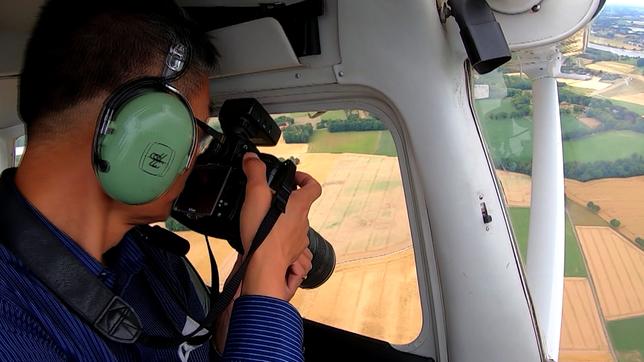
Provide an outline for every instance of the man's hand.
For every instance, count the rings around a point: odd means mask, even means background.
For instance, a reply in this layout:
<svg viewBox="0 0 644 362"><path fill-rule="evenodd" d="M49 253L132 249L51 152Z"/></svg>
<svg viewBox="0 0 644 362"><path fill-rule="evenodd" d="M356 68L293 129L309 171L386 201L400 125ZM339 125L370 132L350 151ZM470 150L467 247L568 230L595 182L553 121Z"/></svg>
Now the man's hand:
<svg viewBox="0 0 644 362"><path fill-rule="evenodd" d="M295 176L295 181L299 188L292 192L287 204L285 213L280 216L272 230L252 257L242 284L242 295L265 295L289 301L310 270L312 255L308 248L308 213L312 204L321 194L321 186L312 176L298 171ZM243 170L247 177L246 196L241 212L241 235L244 251L248 250L258 228L269 209L272 198L272 193L266 179L266 165L253 153L246 153L243 162Z"/></svg>

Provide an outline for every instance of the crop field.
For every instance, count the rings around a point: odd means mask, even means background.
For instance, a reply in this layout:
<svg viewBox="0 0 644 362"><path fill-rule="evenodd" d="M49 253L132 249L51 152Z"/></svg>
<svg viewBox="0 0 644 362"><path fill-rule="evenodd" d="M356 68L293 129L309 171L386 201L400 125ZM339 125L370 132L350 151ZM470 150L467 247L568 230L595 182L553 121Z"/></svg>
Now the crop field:
<svg viewBox="0 0 644 362"><path fill-rule="evenodd" d="M374 155L396 156L396 148L392 137L389 131L373 131L351 132L337 132L333 133L329 132L325 129L315 131L311 139L308 152L315 153L354 153Z"/></svg>
<svg viewBox="0 0 644 362"><path fill-rule="evenodd" d="M622 101L615 99L611 99L611 100L615 105L622 106L634 112L639 114L640 116L644 115L644 103L640 103L640 104L623 101Z"/></svg>
<svg viewBox="0 0 644 362"><path fill-rule="evenodd" d="M644 176L624 178L611 178L582 182L565 179L566 196L581 205L586 205L590 200L601 207L597 215L608 221L614 218L620 219L621 225L618 231L632 240L637 236L644 237Z"/></svg>
<svg viewBox="0 0 644 362"><path fill-rule="evenodd" d="M638 92L640 93L635 93L623 95L619 95L611 97L611 100L617 100L625 102L637 104L642 105L644 104L644 92Z"/></svg>
<svg viewBox="0 0 644 362"><path fill-rule="evenodd" d="M500 181L503 188L503 192L505 195L506 201L509 206L526 207L530 207L530 195L531 191L530 189L532 184L530 176L519 173L500 170L496 170L496 174Z"/></svg>
<svg viewBox="0 0 644 362"><path fill-rule="evenodd" d="M572 200L567 198L566 201L566 209L572 223L576 226L609 226L607 222L599 216L591 211L585 206L583 206Z"/></svg>
<svg viewBox="0 0 644 362"><path fill-rule="evenodd" d="M310 290L299 289L292 302L304 317L339 328L394 343L401 344L409 343L420 334L422 318L413 251L409 248L389 255L338 264L333 275L322 287Z"/></svg>
<svg viewBox="0 0 644 362"><path fill-rule="evenodd" d="M477 101L477 108L480 114L485 114L482 118L484 132L486 141L495 159L510 159L522 162L532 160L532 122L527 118L489 119L488 115L491 110L511 112L511 104L503 100L486 99ZM644 134L630 131L607 131L580 138L564 141L564 161L569 162L575 161L579 162L612 161L622 158L629 158L633 153L644 155ZM573 115L565 114L561 116L563 135L569 134L589 128L591 119L585 119L583 123ZM594 122L591 126L598 126Z"/></svg>
<svg viewBox="0 0 644 362"><path fill-rule="evenodd" d="M631 64L621 63L623 62L609 61L600 61L590 64L586 65L586 68L592 69L594 70L612 73L623 74L629 74L635 72L635 66Z"/></svg>
<svg viewBox="0 0 644 362"><path fill-rule="evenodd" d="M377 256L401 250L411 245L409 225L397 158L381 156L372 156L352 154L338 155L332 168L323 183L323 193L311 209L309 217L311 225L329 240L334 246L339 262Z"/></svg>
<svg viewBox="0 0 644 362"><path fill-rule="evenodd" d="M644 315L644 253L627 240L610 228L604 227L586 227L578 226L577 231L585 257L588 263L604 317L608 320L620 319L635 316Z"/></svg>
<svg viewBox="0 0 644 362"><path fill-rule="evenodd" d="M601 37L593 35L590 35L589 40L590 44L591 43L617 48L635 50L640 50L641 47L629 43L625 41L624 36L618 35L613 38L609 38Z"/></svg>
<svg viewBox="0 0 644 362"><path fill-rule="evenodd" d="M313 175L323 186L322 196L314 204L310 213L310 224L332 243L336 252L337 266L333 276L322 287L312 290L299 290L292 302L305 317L351 331L395 343L409 343L418 335L422 321L422 316L408 219L397 158L356 154L319 154L309 153L301 157L300 169Z"/></svg>
<svg viewBox="0 0 644 362"><path fill-rule="evenodd" d="M607 329L615 350L616 350L620 362L640 362L644 361L644 338L642 338L642 331L644 331L644 316L639 317L612 321L607 322Z"/></svg>
<svg viewBox="0 0 644 362"><path fill-rule="evenodd" d="M604 89L610 86L611 83L601 81L599 77L595 76L590 79L586 80L567 79L559 78L558 77L557 81L565 83L573 87L580 88L588 90L594 90L592 91Z"/></svg>
<svg viewBox="0 0 644 362"><path fill-rule="evenodd" d="M601 96L641 105L644 105L644 76L638 75L630 75L625 79L621 79L614 82L611 86L594 92L595 95L601 95Z"/></svg>
<svg viewBox="0 0 644 362"><path fill-rule="evenodd" d="M630 157L633 153L637 154L644 155L644 134L638 132L628 131L609 131L595 134L578 139L567 141L563 143L564 160L567 162L572 161L584 162L605 161L612 161L618 159Z"/></svg>
<svg viewBox="0 0 644 362"><path fill-rule="evenodd" d="M565 225L565 246L564 275L567 277L583 277L587 276L587 272L575 233L568 216L566 216ZM526 262L527 252L527 248L529 229L530 208L512 207L509 210L511 222L523 261Z"/></svg>
<svg viewBox="0 0 644 362"><path fill-rule="evenodd" d="M496 174L502 185L507 204L513 207L530 207L531 185L531 177L520 173L505 171L496 169Z"/></svg>
<svg viewBox="0 0 644 362"><path fill-rule="evenodd" d="M346 111L342 110L330 110L332 111L328 111L321 115L321 119L324 120L337 120L337 119L341 120L345 120L347 117Z"/></svg>
<svg viewBox="0 0 644 362"><path fill-rule="evenodd" d="M277 157L289 158L290 156L299 157L304 154L307 153L309 144L304 143L295 143L289 144L285 143L283 137L281 137L276 146L270 147L258 147L260 151L265 153L269 153Z"/></svg>
<svg viewBox="0 0 644 362"><path fill-rule="evenodd" d="M560 347L560 362L585 361L613 361L607 338L600 315L594 300L588 278L565 278L564 285L563 310Z"/></svg>

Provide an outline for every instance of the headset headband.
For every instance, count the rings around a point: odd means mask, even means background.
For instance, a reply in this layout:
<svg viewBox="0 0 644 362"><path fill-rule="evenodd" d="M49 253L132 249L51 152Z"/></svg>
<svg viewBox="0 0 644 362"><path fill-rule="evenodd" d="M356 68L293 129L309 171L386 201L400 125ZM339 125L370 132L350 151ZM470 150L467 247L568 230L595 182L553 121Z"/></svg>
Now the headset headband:
<svg viewBox="0 0 644 362"><path fill-rule="evenodd" d="M180 77L183 73L189 61L190 55L190 51L184 44L177 42L172 45L169 50L166 57L164 64L164 68L161 74L161 77L168 82L170 82Z"/></svg>

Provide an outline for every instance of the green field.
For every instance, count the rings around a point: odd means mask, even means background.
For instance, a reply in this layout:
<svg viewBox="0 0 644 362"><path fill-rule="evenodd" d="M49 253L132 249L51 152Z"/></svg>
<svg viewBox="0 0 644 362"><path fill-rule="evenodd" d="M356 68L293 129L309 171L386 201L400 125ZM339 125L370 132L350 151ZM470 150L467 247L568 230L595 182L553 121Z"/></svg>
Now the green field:
<svg viewBox="0 0 644 362"><path fill-rule="evenodd" d="M332 133L325 129L315 131L309 143L308 153L354 153L393 156L397 156L395 145L392 137L389 131L374 131L352 132L338 132Z"/></svg>
<svg viewBox="0 0 644 362"><path fill-rule="evenodd" d="M613 104L624 107L640 115L640 116L644 115L644 105L623 101L613 99L609 99Z"/></svg>
<svg viewBox="0 0 644 362"><path fill-rule="evenodd" d="M526 261L527 251L527 243L529 231L529 221L530 209L521 207L509 207L509 214L516 240L517 240L521 256L524 262Z"/></svg>
<svg viewBox="0 0 644 362"><path fill-rule="evenodd" d="M611 161L623 158L628 158L634 153L644 155L644 134L631 131L608 131L595 134L582 138L564 142L564 159L566 162L573 161L585 162L602 161Z"/></svg>
<svg viewBox="0 0 644 362"><path fill-rule="evenodd" d="M586 277L587 273L578 242L568 216L566 216L565 231L565 254L564 275L567 277ZM512 224L519 247L522 258L525 262L527 254L527 246L530 210L529 208L511 207L509 210Z"/></svg>
<svg viewBox="0 0 644 362"><path fill-rule="evenodd" d="M331 111L328 111L324 113L321 117L322 120L345 120L347 119L347 115L345 111L341 110L335 110Z"/></svg>
<svg viewBox="0 0 644 362"><path fill-rule="evenodd" d="M577 226L609 226L607 222L599 216L591 211L585 206L583 206L569 199L566 199L566 209L569 216L573 224Z"/></svg>
<svg viewBox="0 0 644 362"><path fill-rule="evenodd" d="M588 95L592 93L594 89L578 87L570 85L571 84L566 84L567 89L568 89L574 92L575 93L582 95Z"/></svg>
<svg viewBox="0 0 644 362"><path fill-rule="evenodd" d="M529 117L498 119L489 119L490 111L512 113L515 109L508 98L503 99L485 99L476 101L475 106L480 118L484 134L494 159L512 159L518 161L530 161L532 157L532 122ZM629 157L634 153L644 155L644 134L631 131L606 131L575 139L564 142L564 162L581 162L610 161ZM577 114L561 114L562 136L581 131L587 131L588 127L577 120ZM644 106L625 102L613 101L617 104L622 105L641 114L644 109Z"/></svg>
<svg viewBox="0 0 644 362"><path fill-rule="evenodd" d="M572 132L581 131L585 131L589 130L589 127L578 121L577 116L580 115L568 114L562 114L560 117L562 128L562 135L564 137L568 134Z"/></svg>
<svg viewBox="0 0 644 362"><path fill-rule="evenodd" d="M607 321L606 325L611 342L613 347L616 351L620 362L642 361L644 357L644 335L641 334L644 329L644 316L639 317L613 321Z"/></svg>
<svg viewBox="0 0 644 362"><path fill-rule="evenodd" d="M490 111L511 113L514 109L508 99L485 99L476 101L476 108L479 115L482 115L481 120L485 137L495 159L499 159L510 158L519 161L530 161L532 158L532 120L528 117L501 119L489 119L489 113ZM581 131L587 131L588 127L577 120L576 116L572 114L561 114L562 134L564 137L568 134ZM573 161L577 159L566 159L566 161ZM576 141L567 141L563 143L575 142Z"/></svg>
<svg viewBox="0 0 644 362"><path fill-rule="evenodd" d="M486 141L495 159L509 158L526 161L531 160L532 146L532 138L531 134L532 122L528 117L500 119L489 119L489 111L512 113L514 109L508 98L502 100L498 99L485 99L476 101L475 107L479 116Z"/></svg>

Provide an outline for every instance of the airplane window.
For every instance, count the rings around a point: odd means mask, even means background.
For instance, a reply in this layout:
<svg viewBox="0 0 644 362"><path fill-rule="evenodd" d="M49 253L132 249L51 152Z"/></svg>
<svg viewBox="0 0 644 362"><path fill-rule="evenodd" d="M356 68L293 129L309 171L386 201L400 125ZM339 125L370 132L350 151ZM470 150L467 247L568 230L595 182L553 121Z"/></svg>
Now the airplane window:
<svg viewBox="0 0 644 362"><path fill-rule="evenodd" d="M306 112L272 115L282 130L282 137L277 146L261 148L263 152L294 161L298 169L314 176L322 184L323 192L310 211L310 224L333 245L337 260L334 275L320 287L308 290L300 289L291 301L305 318L395 344L411 343L420 333L422 321L419 292L411 236L397 154L393 138L382 122L364 110L332 110L325 112ZM179 231L180 235L190 241L192 245L189 257L205 279L209 278L208 256L202 236L190 231ZM225 241L212 240L222 283L234 265L236 254ZM216 125L216 118L208 122ZM177 226L170 220L171 227Z"/></svg>
<svg viewBox="0 0 644 362"><path fill-rule="evenodd" d="M565 55L558 85L563 144L566 206L564 296L560 351L560 360L644 361L644 288L644 33L639 25L644 21L643 8L612 5L609 0L602 12L592 23L587 49ZM531 138L531 83L526 76L507 68L490 75L478 76L474 79L475 106L500 180L505 192L513 226L523 257L526 251L530 198ZM566 42L578 41L577 34Z"/></svg>
<svg viewBox="0 0 644 362"><path fill-rule="evenodd" d="M14 166L18 166L19 165L26 146L26 138L24 135L17 138L14 143Z"/></svg>

